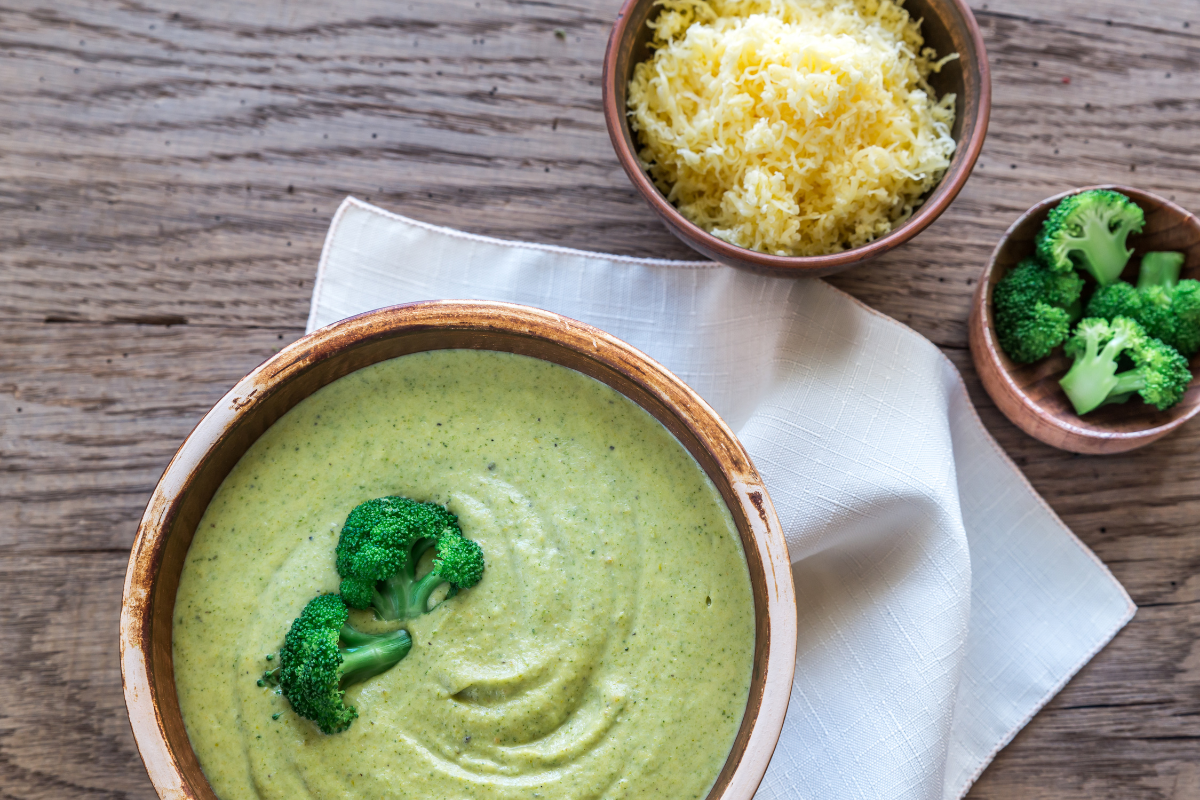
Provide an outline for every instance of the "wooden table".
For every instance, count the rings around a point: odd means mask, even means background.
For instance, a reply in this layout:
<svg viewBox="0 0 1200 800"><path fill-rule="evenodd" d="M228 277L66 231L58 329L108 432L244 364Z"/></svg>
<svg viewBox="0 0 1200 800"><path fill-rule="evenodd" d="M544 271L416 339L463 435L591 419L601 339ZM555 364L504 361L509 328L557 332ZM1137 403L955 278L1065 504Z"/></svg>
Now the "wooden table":
<svg viewBox="0 0 1200 800"><path fill-rule="evenodd" d="M137 521L156 480L185 433L235 380L303 331L318 254L332 212L348 193L416 218L475 232L634 255L690 258L635 195L609 147L600 107L600 59L619 0L325 0L210 0L204 3L16 0L0 16L0 467L0 798L150 798L154 795L133 744L120 690L116 631L122 581ZM1137 617L1003 751L970 794L977 798L1200 798L1200 530L1200 423L1130 456L1076 457L1040 445L1008 424L979 389L966 349L968 303L976 276L1004 227L1036 200L1073 186L1110 181L1136 184L1200 211L1200 5L1172 0L976 0L975 10L990 50L995 99L989 139L970 183L942 219L908 246L830 281L931 338L960 366L986 424L1051 505L1113 571L1140 607Z"/></svg>

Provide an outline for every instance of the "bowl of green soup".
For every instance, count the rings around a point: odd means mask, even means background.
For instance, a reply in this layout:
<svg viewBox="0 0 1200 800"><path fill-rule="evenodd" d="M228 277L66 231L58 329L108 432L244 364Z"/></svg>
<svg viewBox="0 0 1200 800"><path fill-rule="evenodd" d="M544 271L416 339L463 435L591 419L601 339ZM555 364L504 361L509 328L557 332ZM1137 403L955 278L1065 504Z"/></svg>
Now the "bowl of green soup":
<svg viewBox="0 0 1200 800"><path fill-rule="evenodd" d="M381 309L323 328L289 346L241 380L197 425L166 468L141 521L126 577L120 632L124 691L135 739L152 782L162 798L551 798L586 797L751 799L780 735L795 669L796 610L786 543L763 482L736 437L708 405L675 376L634 348L588 325L540 310L498 302L440 301ZM348 577L343 550L370 508L429 509L485 566L395 621L378 610L391 579ZM345 713L337 725L318 724L294 686L320 667L300 662L297 632L314 607L331 604L347 619L333 660L349 671L358 637L404 637L402 657L331 686ZM423 585L449 562L441 541L411 551L410 578ZM366 600L353 603L355 580L365 580Z"/></svg>

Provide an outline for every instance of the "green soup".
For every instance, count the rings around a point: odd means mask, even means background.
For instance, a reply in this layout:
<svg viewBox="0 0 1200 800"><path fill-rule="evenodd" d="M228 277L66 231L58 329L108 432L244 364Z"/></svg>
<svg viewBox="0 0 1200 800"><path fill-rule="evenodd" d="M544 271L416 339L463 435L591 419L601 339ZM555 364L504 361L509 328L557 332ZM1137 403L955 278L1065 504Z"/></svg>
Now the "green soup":
<svg viewBox="0 0 1200 800"><path fill-rule="evenodd" d="M372 365L330 384L295 406L252 446L224 481L207 509L188 553L176 601L173 644L176 684L188 734L212 787L223 800L247 798L700 798L708 791L726 759L747 703L754 642L753 604L745 559L732 518L715 487L683 447L650 415L613 389L567 368L515 354L454 350L416 354ZM333 549L346 515L360 502L387 494L445 503L487 555L482 581L405 625L413 637L412 652L392 670L346 690L360 715L348 731L329 736L292 712L284 696L255 684L294 618L315 593L338 591ZM357 627L378 627L365 612L351 612Z"/></svg>

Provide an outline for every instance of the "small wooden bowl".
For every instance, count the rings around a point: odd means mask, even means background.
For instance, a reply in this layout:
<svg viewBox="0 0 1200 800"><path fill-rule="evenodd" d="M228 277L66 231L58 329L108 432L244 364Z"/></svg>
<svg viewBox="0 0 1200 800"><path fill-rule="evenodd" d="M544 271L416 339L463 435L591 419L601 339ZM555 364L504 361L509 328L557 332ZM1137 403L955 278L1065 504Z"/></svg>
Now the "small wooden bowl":
<svg viewBox="0 0 1200 800"><path fill-rule="evenodd" d="M219 484L255 440L288 410L323 386L351 372L386 359L428 350L467 348L519 353L570 367L611 386L633 400L666 426L698 461L720 491L737 525L749 566L756 617L754 663L749 702L731 752L709 795L709 800L751 800L762 778L778 740L789 701L795 662L797 614L787 545L767 491L741 444L714 411L684 383L644 354L602 331L558 315L514 304L446 300L386 308L336 323L298 340L245 377L204 417L180 447L154 491L138 530L125 581L120 632L123 685L133 733L149 775L161 799L215 798L186 735L175 688L172 655L173 608L184 559L198 523Z"/></svg>
<svg viewBox="0 0 1200 800"><path fill-rule="evenodd" d="M1200 354L1190 360L1194 378L1180 403L1162 413L1134 398L1123 404L1102 407L1080 418L1057 382L1072 363L1059 349L1047 359L1028 365L1015 364L1000 348L993 328L992 297L995 284L1020 260L1033 255L1035 237L1050 210L1065 197L1092 188L1112 189L1127 195L1143 209L1146 221L1143 233L1128 240L1135 251L1121 278L1135 284L1142 254L1149 251L1181 251L1187 257L1180 277L1200 280L1200 220L1173 202L1141 190L1119 185L1103 185L1071 190L1047 199L1030 208L1004 234L982 274L974 296L969 322L969 343L974 364L986 391L1009 420L1033 437L1055 447L1077 453L1104 454L1123 452L1154 442L1200 412Z"/></svg>
<svg viewBox="0 0 1200 800"><path fill-rule="evenodd" d="M639 163L637 139L629 127L626 102L628 85L636 64L650 57L648 23L663 10L656 0L625 0L609 37L602 76L603 105L607 129L619 162L639 192L675 236L708 258L727 265L771 274L795 276L818 276L836 273L886 252L911 239L932 223L950 204L966 182L982 148L987 129L991 99L990 73L981 32L965 0L907 0L904 6L914 18L923 19L922 31L926 44L942 55L957 52L960 58L947 64L929 80L939 97L949 92L957 95L955 121L951 133L958 146L946 173L909 220L885 235L865 245L834 254L802 257L777 256L739 247L714 236L685 218L661 193Z"/></svg>

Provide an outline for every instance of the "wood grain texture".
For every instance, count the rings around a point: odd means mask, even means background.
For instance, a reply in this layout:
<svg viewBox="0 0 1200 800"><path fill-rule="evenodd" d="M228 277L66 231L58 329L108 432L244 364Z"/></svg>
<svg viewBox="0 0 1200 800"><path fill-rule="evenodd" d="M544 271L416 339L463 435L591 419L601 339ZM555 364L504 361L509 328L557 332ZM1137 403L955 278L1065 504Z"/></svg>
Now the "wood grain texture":
<svg viewBox="0 0 1200 800"><path fill-rule="evenodd" d="M20 0L0 5L0 383L0 723L0 798L150 799L154 796L134 749L120 693L116 634L121 581L139 515L169 457L200 416L238 377L302 332L318 255L329 218L344 195L353 194L418 219L487 234L635 255L692 258L636 196L609 146L600 105L600 61L618 0L392 0L171 3L154 0ZM974 798L1200 798L1200 645L1200 426L1193 424L1135 453L1105 458L1070 456L1031 439L1007 422L979 387L964 346L972 285L1001 233L1026 207L1073 186L1114 181L1142 187L1200 210L1200 152L1195 145L1200 96L1200 7L1171 0L990 0L973 4L989 50L995 94L989 137L973 177L948 212L912 242L830 281L934 340L961 368L984 422L1055 510L1112 569L1142 608L1133 621L998 757L971 793Z"/></svg>

